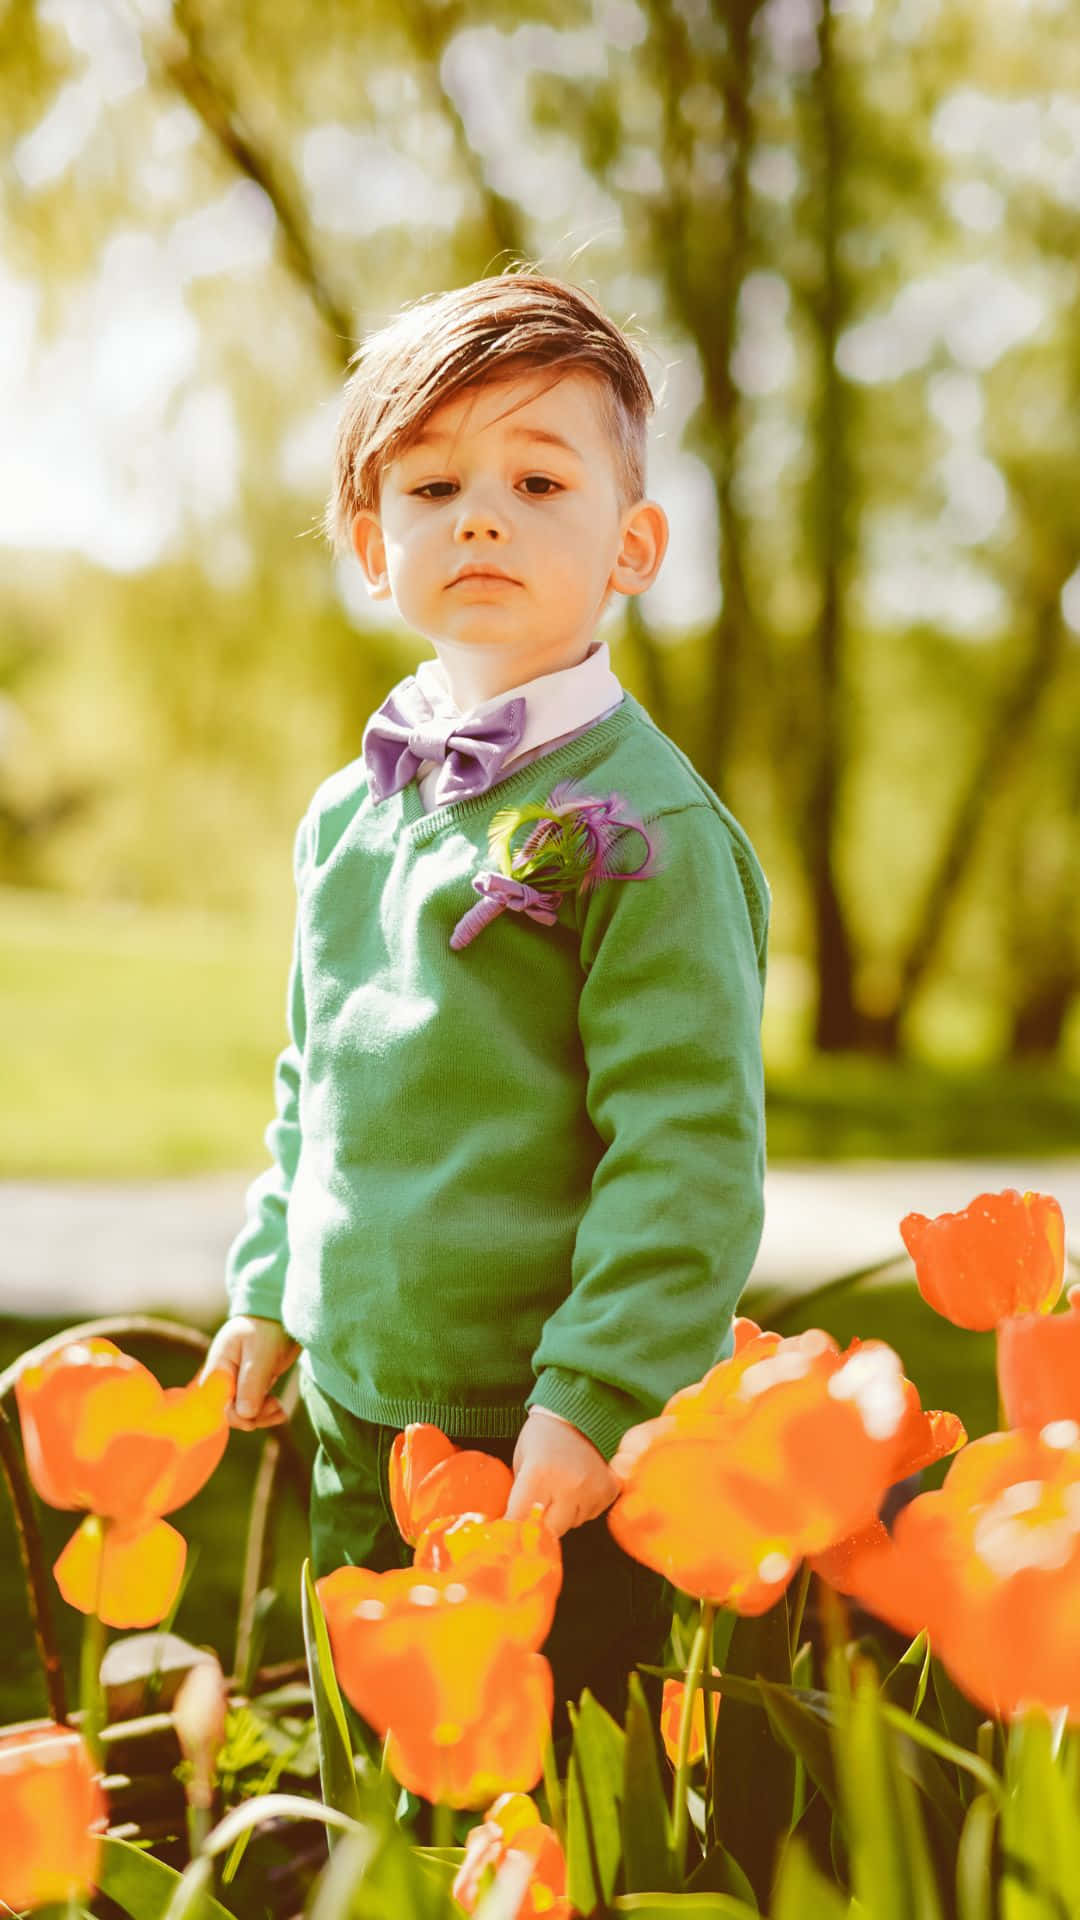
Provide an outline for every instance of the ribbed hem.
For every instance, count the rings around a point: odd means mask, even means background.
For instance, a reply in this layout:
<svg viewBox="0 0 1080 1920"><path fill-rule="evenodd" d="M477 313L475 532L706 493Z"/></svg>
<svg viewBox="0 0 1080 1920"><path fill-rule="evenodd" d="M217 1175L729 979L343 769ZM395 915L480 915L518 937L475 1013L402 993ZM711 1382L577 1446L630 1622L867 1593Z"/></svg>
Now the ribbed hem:
<svg viewBox="0 0 1080 1920"><path fill-rule="evenodd" d="M610 1462L625 1432L650 1416L630 1395L588 1376L550 1365L542 1370L526 1404L544 1407L563 1416L579 1429Z"/></svg>
<svg viewBox="0 0 1080 1920"><path fill-rule="evenodd" d="M526 1419L523 1400L485 1405L446 1405L418 1398L396 1398L362 1390L355 1381L304 1349L298 1364L324 1393L357 1417L366 1421L399 1429L414 1423L435 1425L451 1438L502 1439L515 1437Z"/></svg>
<svg viewBox="0 0 1080 1920"><path fill-rule="evenodd" d="M230 1315L248 1315L281 1322L283 1289L282 1285L269 1285L257 1281L239 1282L228 1294Z"/></svg>

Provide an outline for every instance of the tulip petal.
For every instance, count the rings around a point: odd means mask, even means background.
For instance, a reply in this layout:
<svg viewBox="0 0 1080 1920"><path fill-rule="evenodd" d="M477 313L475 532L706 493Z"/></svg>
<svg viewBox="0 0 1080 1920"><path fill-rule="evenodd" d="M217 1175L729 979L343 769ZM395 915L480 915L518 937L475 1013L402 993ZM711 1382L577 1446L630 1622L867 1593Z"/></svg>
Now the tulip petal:
<svg viewBox="0 0 1080 1920"><path fill-rule="evenodd" d="M979 1193L965 1209L931 1218L913 1212L900 1221L900 1233L914 1263L919 1291L934 1310L955 1324L973 1330L989 1330L1011 1315L1048 1311L1059 1297L1064 1277L1064 1221L1059 1203L1051 1196L1008 1189L1000 1193Z"/></svg>
<svg viewBox="0 0 1080 1920"><path fill-rule="evenodd" d="M1010 1427L1041 1428L1051 1421L1080 1418L1080 1289L1070 1288L1068 1311L1049 1315L1026 1314L1004 1319L997 1329L997 1370L1003 1408Z"/></svg>
<svg viewBox="0 0 1080 1920"><path fill-rule="evenodd" d="M438 1520L467 1513L498 1517L504 1514L513 1484L513 1469L497 1457L479 1450L460 1450L428 1472L414 1489L410 1515L413 1543L425 1528Z"/></svg>
<svg viewBox="0 0 1080 1920"><path fill-rule="evenodd" d="M39 1497L62 1510L92 1507L96 1485L88 1480L73 1442L87 1397L104 1383L121 1384L140 1366L106 1339L96 1338L68 1342L20 1371L15 1387L28 1471Z"/></svg>
<svg viewBox="0 0 1080 1920"><path fill-rule="evenodd" d="M854 1342L845 1353L819 1329L786 1339L770 1333L750 1337L733 1357L711 1368L702 1381L672 1397L660 1417L628 1432L612 1464L622 1490L608 1514L608 1527L623 1550L661 1573L684 1591L750 1616L767 1610L788 1585L800 1561L871 1522L898 1473L896 1463L904 1433L925 1452L932 1432L894 1352L880 1341Z"/></svg>
<svg viewBox="0 0 1080 1920"><path fill-rule="evenodd" d="M394 1518L402 1538L411 1544L422 1529L414 1524L411 1511L415 1488L434 1467L457 1452L456 1446L440 1428L431 1424L412 1423L396 1436L392 1445L388 1469L389 1497Z"/></svg>
<svg viewBox="0 0 1080 1920"><path fill-rule="evenodd" d="M426 1798L462 1808L480 1806L502 1790L529 1791L542 1776L544 1751L550 1735L553 1689L551 1669L544 1657L506 1642L492 1666L476 1718L451 1730L434 1728L413 1714L392 1723L386 1759L398 1782Z"/></svg>
<svg viewBox="0 0 1080 1920"><path fill-rule="evenodd" d="M12 1912L66 1901L88 1890L95 1882L100 1842L106 1819L106 1804L100 1783L81 1735L68 1728L49 1726L0 1736L0 1902Z"/></svg>
<svg viewBox="0 0 1080 1920"><path fill-rule="evenodd" d="M558 1539L536 1513L518 1521L464 1513L453 1520L439 1521L426 1528L416 1545L413 1565L447 1572L454 1568L474 1593L483 1593L515 1612L514 1638L539 1650L550 1630L562 1581L562 1550Z"/></svg>
<svg viewBox="0 0 1080 1920"><path fill-rule="evenodd" d="M16 1384L28 1470L39 1495L55 1506L84 1509L131 1526L172 1510L198 1491L220 1460L230 1431L224 1414L231 1387L229 1373L219 1368L202 1383L165 1391L148 1369L104 1340L70 1342L23 1371Z"/></svg>
<svg viewBox="0 0 1080 1920"><path fill-rule="evenodd" d="M156 1626L169 1611L178 1592L186 1557L186 1542L176 1530L162 1521L132 1529L90 1518L77 1530L57 1560L53 1570L64 1600L80 1612L97 1614L106 1625L127 1630Z"/></svg>

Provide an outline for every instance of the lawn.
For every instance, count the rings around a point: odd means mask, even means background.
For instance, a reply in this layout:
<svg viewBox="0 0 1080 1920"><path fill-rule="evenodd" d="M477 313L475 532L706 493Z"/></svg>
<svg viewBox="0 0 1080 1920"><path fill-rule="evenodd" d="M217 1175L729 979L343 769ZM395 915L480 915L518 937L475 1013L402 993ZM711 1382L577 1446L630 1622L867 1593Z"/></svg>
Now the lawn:
<svg viewBox="0 0 1080 1920"><path fill-rule="evenodd" d="M0 1106L0 1177L140 1177L262 1167L263 1133L272 1113L272 1062L285 1041L284 1008L290 929L284 922L261 925L165 909L138 912L1 889L0 1020L5 1038L5 1099ZM1080 1138L1080 1076L1054 1066L948 1068L864 1058L801 1058L769 1036L787 1031L783 1017L766 1021L770 1160L997 1155L1024 1156L1075 1152ZM782 994L783 969L770 993Z"/></svg>

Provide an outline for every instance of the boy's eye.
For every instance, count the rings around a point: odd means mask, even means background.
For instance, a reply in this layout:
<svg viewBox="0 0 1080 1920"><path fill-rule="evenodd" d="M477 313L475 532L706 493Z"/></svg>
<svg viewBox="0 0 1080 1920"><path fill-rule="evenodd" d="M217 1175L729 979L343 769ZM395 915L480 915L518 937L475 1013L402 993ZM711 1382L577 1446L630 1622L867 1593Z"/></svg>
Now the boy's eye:
<svg viewBox="0 0 1080 1920"><path fill-rule="evenodd" d="M527 477L522 484L527 491L538 497L563 490L558 483L543 475L532 475Z"/></svg>
<svg viewBox="0 0 1080 1920"><path fill-rule="evenodd" d="M448 481L435 481L437 482L426 483L413 490L417 497L434 499L447 497L457 490L455 483Z"/></svg>

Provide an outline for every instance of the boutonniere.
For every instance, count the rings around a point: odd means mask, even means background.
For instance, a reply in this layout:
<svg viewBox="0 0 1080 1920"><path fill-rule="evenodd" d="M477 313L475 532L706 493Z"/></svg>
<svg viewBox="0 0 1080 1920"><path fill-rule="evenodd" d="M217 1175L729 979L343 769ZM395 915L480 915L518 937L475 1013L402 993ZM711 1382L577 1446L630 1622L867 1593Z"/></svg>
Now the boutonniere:
<svg viewBox="0 0 1080 1920"><path fill-rule="evenodd" d="M488 924L506 910L525 913L527 917L547 926L556 921L561 900L574 893L586 893L604 880L644 880L656 870L656 849L644 825L617 793L597 798L581 793L575 782L562 782L540 803L498 811L489 823L488 840L493 866L474 876L472 886L481 897L458 922L449 941L453 950L465 948Z"/></svg>

